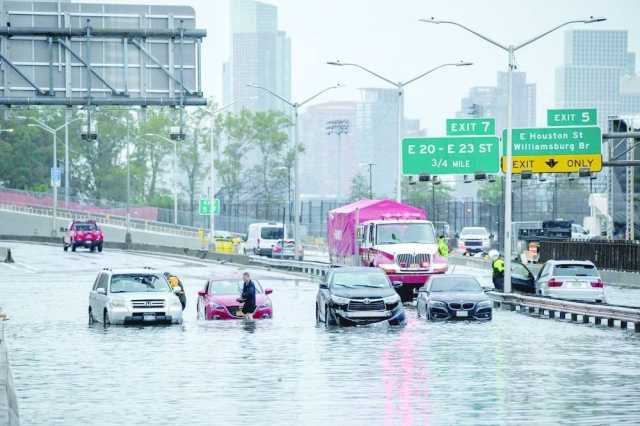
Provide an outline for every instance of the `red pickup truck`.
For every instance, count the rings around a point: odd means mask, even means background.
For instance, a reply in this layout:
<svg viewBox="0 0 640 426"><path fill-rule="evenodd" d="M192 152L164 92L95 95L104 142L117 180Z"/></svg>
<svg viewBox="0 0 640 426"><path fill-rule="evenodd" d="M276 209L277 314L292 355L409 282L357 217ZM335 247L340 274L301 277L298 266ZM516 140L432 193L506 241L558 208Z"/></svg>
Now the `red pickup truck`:
<svg viewBox="0 0 640 426"><path fill-rule="evenodd" d="M70 225L68 229L64 230L69 233L63 238L63 248L66 252L70 246L73 252L75 252L77 247L84 247L89 249L93 253L97 247L98 252L102 252L104 236L102 232L95 221L91 220L82 221L74 220Z"/></svg>

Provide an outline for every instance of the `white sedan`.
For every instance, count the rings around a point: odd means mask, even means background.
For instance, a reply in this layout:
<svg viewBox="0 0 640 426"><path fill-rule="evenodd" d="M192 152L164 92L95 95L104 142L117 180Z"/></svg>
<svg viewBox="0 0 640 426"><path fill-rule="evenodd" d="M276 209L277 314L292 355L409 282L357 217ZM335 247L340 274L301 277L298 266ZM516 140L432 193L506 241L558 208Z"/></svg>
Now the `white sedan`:
<svg viewBox="0 0 640 426"><path fill-rule="evenodd" d="M535 290L537 295L560 299L604 303L605 299L604 284L595 265L590 261L565 261L551 260L546 262L541 270L535 283Z"/></svg>

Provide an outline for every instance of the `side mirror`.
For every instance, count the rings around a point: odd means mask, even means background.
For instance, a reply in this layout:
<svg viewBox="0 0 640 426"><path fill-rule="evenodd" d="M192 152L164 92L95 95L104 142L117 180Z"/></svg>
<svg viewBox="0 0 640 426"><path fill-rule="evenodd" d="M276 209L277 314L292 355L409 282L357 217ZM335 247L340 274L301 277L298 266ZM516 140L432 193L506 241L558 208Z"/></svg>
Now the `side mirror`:
<svg viewBox="0 0 640 426"><path fill-rule="evenodd" d="M67 228L63 227L60 227L59 231L62 232L67 232Z"/></svg>
<svg viewBox="0 0 640 426"><path fill-rule="evenodd" d="M106 295L106 289L101 287L96 290L98 294Z"/></svg>
<svg viewBox="0 0 640 426"><path fill-rule="evenodd" d="M495 236L492 232L490 235L489 233L489 238L493 240L495 237Z"/></svg>
<svg viewBox="0 0 640 426"><path fill-rule="evenodd" d="M266 288L265 290L265 294L268 295L273 293L273 289L269 288Z"/></svg>
<svg viewBox="0 0 640 426"><path fill-rule="evenodd" d="M423 286L419 288L418 292L420 293L424 293L428 294L429 292L426 287L427 286Z"/></svg>
<svg viewBox="0 0 640 426"><path fill-rule="evenodd" d="M320 289L328 289L328 284L325 282L321 282L319 286Z"/></svg>
<svg viewBox="0 0 640 426"><path fill-rule="evenodd" d="M199 290L198 292L198 296L203 297L206 295L206 291L204 290Z"/></svg>
<svg viewBox="0 0 640 426"><path fill-rule="evenodd" d="M589 231L588 230L584 230L583 233L585 235L589 235Z"/></svg>
<svg viewBox="0 0 640 426"><path fill-rule="evenodd" d="M456 239L459 239L460 237L459 233L455 233L454 236Z"/></svg>
<svg viewBox="0 0 640 426"><path fill-rule="evenodd" d="M393 281L392 284L394 288L398 288L403 286L403 282L401 281Z"/></svg>

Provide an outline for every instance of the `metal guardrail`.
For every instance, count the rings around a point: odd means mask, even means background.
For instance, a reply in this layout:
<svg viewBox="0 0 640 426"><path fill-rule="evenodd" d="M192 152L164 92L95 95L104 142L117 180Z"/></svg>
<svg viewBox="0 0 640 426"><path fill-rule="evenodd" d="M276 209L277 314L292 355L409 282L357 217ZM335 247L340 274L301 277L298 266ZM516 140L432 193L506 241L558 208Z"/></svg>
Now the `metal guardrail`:
<svg viewBox="0 0 640 426"><path fill-rule="evenodd" d="M573 322L578 322L589 324L601 325L604 321L608 327L613 327L617 324L623 329L633 328L635 332L640 332L640 309L566 301L533 296L528 296L516 294L509 294L494 292L488 292L497 305L513 311L518 311L529 314L536 314L550 318L568 319Z"/></svg>
<svg viewBox="0 0 640 426"><path fill-rule="evenodd" d="M130 218L129 223L131 229L163 233L195 238L199 237L198 228L189 227L180 225L172 225L159 222ZM61 209L57 209L57 217L70 220L77 219L91 219L103 224L125 228L127 223L126 217L107 214L95 213L91 213L80 211ZM20 213L48 216L52 216L52 208L37 206L29 206L0 203L0 209Z"/></svg>

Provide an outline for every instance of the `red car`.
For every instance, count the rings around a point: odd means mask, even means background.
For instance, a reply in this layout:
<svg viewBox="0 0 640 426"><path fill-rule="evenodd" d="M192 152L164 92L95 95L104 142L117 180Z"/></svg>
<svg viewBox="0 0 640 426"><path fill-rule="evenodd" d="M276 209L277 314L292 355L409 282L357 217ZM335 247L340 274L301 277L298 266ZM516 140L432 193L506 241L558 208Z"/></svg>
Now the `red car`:
<svg viewBox="0 0 640 426"><path fill-rule="evenodd" d="M219 279L213 279L207 282L204 289L198 292L198 301L197 305L198 319L215 320L219 320L238 319L243 317L239 316L242 306L237 300L242 293L243 283L241 278L221 278ZM265 319L273 317L273 312L271 299L268 295L272 293L272 289L268 288L263 290L259 282L253 280L256 290L256 310L253 315L253 319Z"/></svg>
<svg viewBox="0 0 640 426"><path fill-rule="evenodd" d="M93 253L96 249L100 252L102 252L103 248L104 235L94 220L90 220L82 221L74 220L66 230L69 234L63 238L63 248L66 252L70 246L73 252L75 252L77 247L84 247L90 249Z"/></svg>

